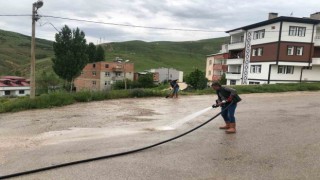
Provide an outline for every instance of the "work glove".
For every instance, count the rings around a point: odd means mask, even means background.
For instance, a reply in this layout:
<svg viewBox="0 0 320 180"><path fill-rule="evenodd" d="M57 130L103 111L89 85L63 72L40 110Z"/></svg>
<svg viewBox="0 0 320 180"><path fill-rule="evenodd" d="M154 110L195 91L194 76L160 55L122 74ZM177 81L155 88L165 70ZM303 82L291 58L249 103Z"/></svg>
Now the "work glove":
<svg viewBox="0 0 320 180"><path fill-rule="evenodd" d="M212 108L216 108L220 106L216 104L214 104L213 103Z"/></svg>

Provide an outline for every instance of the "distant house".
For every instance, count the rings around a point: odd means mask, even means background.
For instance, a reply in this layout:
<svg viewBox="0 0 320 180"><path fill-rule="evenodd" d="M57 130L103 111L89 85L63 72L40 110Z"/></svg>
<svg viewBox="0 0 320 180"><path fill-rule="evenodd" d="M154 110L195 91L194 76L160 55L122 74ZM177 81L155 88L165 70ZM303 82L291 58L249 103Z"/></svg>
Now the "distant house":
<svg viewBox="0 0 320 180"><path fill-rule="evenodd" d="M159 75L159 82L161 83L165 81L176 79L178 79L179 82L183 82L183 72L172 68L157 68L159 69L154 69L148 70L149 72L154 73L158 73Z"/></svg>
<svg viewBox="0 0 320 180"><path fill-rule="evenodd" d="M22 77L12 76L2 76L4 77L0 77L0 97L9 96L23 96L30 95L30 81Z"/></svg>
<svg viewBox="0 0 320 180"><path fill-rule="evenodd" d="M151 73L153 77L153 80L155 84L159 84L159 73L157 72L149 72L146 71L142 72L135 72L134 75L134 81L136 81L140 78L138 77L144 76Z"/></svg>
<svg viewBox="0 0 320 180"><path fill-rule="evenodd" d="M76 78L74 83L75 85L76 91L87 90L99 91L112 89L111 88L112 84L113 84L118 81L123 81L126 77L126 79L133 80L134 76L134 65L133 63L129 63L118 61L114 61L116 62L101 62L91 63L87 64L83 70L82 69L81 75L77 78Z"/></svg>
<svg viewBox="0 0 320 180"><path fill-rule="evenodd" d="M223 74L227 72L228 68L226 61L228 58L228 45L226 44L222 46L222 50L218 53L209 55L207 55L206 66L206 78L211 82L220 80Z"/></svg>

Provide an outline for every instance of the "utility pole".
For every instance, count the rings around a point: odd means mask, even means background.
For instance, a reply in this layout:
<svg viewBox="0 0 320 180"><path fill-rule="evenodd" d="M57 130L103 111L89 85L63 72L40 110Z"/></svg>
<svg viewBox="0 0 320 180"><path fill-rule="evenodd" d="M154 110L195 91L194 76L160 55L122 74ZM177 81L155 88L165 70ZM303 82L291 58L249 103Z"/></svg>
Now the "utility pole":
<svg viewBox="0 0 320 180"><path fill-rule="evenodd" d="M125 91L127 89L127 85L126 72L126 63L127 63L131 60L125 60L124 65L124 79L125 87Z"/></svg>
<svg viewBox="0 0 320 180"><path fill-rule="evenodd" d="M30 98L33 99L35 98L35 88L36 90L35 81L35 25L37 20L39 20L39 17L37 13L37 10L43 6L43 2L40 0L36 1L38 2L33 3L32 8L32 32L31 49L31 66L30 83Z"/></svg>

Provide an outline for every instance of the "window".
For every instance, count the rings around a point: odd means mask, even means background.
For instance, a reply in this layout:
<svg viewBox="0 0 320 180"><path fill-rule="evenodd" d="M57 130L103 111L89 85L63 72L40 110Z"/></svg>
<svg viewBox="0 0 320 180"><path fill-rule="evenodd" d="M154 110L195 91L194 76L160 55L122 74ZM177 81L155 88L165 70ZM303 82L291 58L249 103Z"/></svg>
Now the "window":
<svg viewBox="0 0 320 180"><path fill-rule="evenodd" d="M257 54L257 49L253 49L252 52L252 56L256 56Z"/></svg>
<svg viewBox="0 0 320 180"><path fill-rule="evenodd" d="M105 86L110 85L112 83L109 81L105 81Z"/></svg>
<svg viewBox="0 0 320 180"><path fill-rule="evenodd" d="M92 85L96 85L96 81L92 81Z"/></svg>
<svg viewBox="0 0 320 180"><path fill-rule="evenodd" d="M96 64L93 64L93 68L97 67L96 66Z"/></svg>
<svg viewBox="0 0 320 180"><path fill-rule="evenodd" d="M306 27L290 26L289 29L289 36L298 36L303 37L305 36L306 28Z"/></svg>
<svg viewBox="0 0 320 180"><path fill-rule="evenodd" d="M19 90L19 94L25 94L25 91L23 90Z"/></svg>
<svg viewBox="0 0 320 180"><path fill-rule="evenodd" d="M209 69L208 74L211 75L211 71Z"/></svg>
<svg viewBox="0 0 320 180"><path fill-rule="evenodd" d="M260 39L264 38L265 34L265 30L258 30L260 31L255 31L253 37L253 39Z"/></svg>
<svg viewBox="0 0 320 180"><path fill-rule="evenodd" d="M92 73L93 76L96 76L96 72L94 70Z"/></svg>
<svg viewBox="0 0 320 180"><path fill-rule="evenodd" d="M296 55L301 56L303 55L303 47L296 47Z"/></svg>
<svg viewBox="0 0 320 180"><path fill-rule="evenodd" d="M293 74L294 72L294 66L278 66L278 74Z"/></svg>
<svg viewBox="0 0 320 180"><path fill-rule="evenodd" d="M85 74L83 73L85 72L81 71L81 75Z"/></svg>
<svg viewBox="0 0 320 180"><path fill-rule="evenodd" d="M105 72L105 76L108 77L110 77L110 72Z"/></svg>
<svg viewBox="0 0 320 180"><path fill-rule="evenodd" d="M209 60L209 65L213 64L212 63L212 60Z"/></svg>
<svg viewBox="0 0 320 180"><path fill-rule="evenodd" d="M294 46L288 46L287 53L287 55L294 55Z"/></svg>
<svg viewBox="0 0 320 180"><path fill-rule="evenodd" d="M240 38L240 42L244 42L244 37L243 34Z"/></svg>
<svg viewBox="0 0 320 180"><path fill-rule="evenodd" d="M253 73L261 73L261 65L251 65L251 69L250 72Z"/></svg>
<svg viewBox="0 0 320 180"><path fill-rule="evenodd" d="M258 48L258 56L262 56L263 54L263 48Z"/></svg>
<svg viewBox="0 0 320 180"><path fill-rule="evenodd" d="M9 96L10 95L10 91L4 91L6 96Z"/></svg>
<svg viewBox="0 0 320 180"><path fill-rule="evenodd" d="M236 80L230 80L230 85L236 85Z"/></svg>
<svg viewBox="0 0 320 180"><path fill-rule="evenodd" d="M105 68L109 68L109 64L105 64Z"/></svg>
<svg viewBox="0 0 320 180"><path fill-rule="evenodd" d="M260 84L260 82L250 81L249 80L249 84Z"/></svg>
<svg viewBox="0 0 320 180"><path fill-rule="evenodd" d="M287 66L286 70L286 74L293 74L294 72L294 66Z"/></svg>
<svg viewBox="0 0 320 180"><path fill-rule="evenodd" d="M118 71L116 74L117 77L120 77L121 75L120 71L119 73Z"/></svg>
<svg viewBox="0 0 320 180"><path fill-rule="evenodd" d="M263 48L256 48L252 50L252 56L262 56L263 54Z"/></svg>

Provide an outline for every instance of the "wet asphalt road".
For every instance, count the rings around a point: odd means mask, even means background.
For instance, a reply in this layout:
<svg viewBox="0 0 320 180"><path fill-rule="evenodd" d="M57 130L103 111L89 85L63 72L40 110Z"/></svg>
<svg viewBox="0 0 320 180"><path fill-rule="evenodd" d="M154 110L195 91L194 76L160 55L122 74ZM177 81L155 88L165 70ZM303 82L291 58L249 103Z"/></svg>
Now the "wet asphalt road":
<svg viewBox="0 0 320 180"><path fill-rule="evenodd" d="M320 179L320 92L296 92L295 93L273 94L260 94L242 95L244 100L239 104L236 115L238 122L238 134L228 135L217 128L223 123L220 117L197 131L182 138L155 148L134 154L111 159L92 162L20 177L15 179L108 179L115 180L186 179L287 179ZM127 135L77 140L66 143L61 143L45 145L38 145L30 149L26 148L11 149L6 154L4 163L0 165L0 175L33 168L92 157L128 150L150 144L178 134L195 126L213 116L218 110L213 110L172 131L143 131ZM190 107L201 109L206 107L215 99L209 96L197 96L195 97L182 97L178 100L161 100L163 108L168 110L181 105L191 113ZM6 123L0 123L2 130L6 130L4 135L9 137L10 133L6 127ZM177 110L172 112L180 113L182 118L187 112ZM152 115L163 118L158 106L157 114ZM155 124L160 125L159 121L152 120L148 125ZM134 127L145 126L145 122L140 125L137 121ZM7 114L6 119L12 116ZM146 109L151 109L147 105Z"/></svg>

